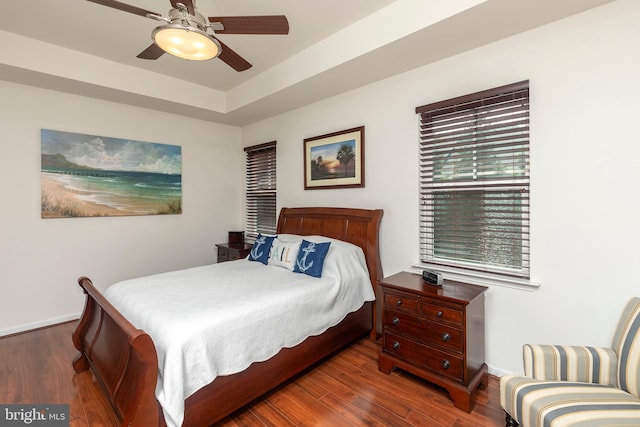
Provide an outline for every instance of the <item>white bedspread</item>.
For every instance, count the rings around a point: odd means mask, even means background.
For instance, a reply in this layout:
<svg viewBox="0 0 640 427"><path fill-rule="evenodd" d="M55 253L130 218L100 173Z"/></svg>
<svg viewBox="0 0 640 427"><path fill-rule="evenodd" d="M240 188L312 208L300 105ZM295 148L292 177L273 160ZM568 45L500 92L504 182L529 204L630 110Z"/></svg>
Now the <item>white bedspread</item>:
<svg viewBox="0 0 640 427"><path fill-rule="evenodd" d="M159 375L155 394L162 407L168 427L181 426L184 416L184 400L196 391L220 375L229 375L246 369L251 363L265 360L275 355L282 348L295 346L310 336L317 335L340 322L347 314L360 308L364 302L375 299L361 250L354 251L350 246L332 244L326 259L322 278L315 278L282 268L244 260L221 263L124 281L113 285L106 290L105 296L134 326L144 330L152 337L158 353Z"/></svg>

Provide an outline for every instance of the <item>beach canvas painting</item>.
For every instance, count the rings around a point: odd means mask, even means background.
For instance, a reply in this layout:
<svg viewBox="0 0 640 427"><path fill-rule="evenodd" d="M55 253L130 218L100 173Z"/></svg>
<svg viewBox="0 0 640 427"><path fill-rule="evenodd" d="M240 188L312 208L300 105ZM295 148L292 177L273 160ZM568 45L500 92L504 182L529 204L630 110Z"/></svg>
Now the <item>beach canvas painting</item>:
<svg viewBox="0 0 640 427"><path fill-rule="evenodd" d="M180 146L41 129L41 217L47 218L182 214L182 158Z"/></svg>

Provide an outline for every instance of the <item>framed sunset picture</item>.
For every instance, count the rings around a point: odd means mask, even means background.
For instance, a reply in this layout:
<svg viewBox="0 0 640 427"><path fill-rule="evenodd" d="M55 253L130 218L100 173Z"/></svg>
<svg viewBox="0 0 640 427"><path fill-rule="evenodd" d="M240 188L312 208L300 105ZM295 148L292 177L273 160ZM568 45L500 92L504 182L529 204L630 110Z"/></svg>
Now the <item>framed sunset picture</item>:
<svg viewBox="0 0 640 427"><path fill-rule="evenodd" d="M178 214L182 214L182 152L180 146L52 130L41 129L41 218L52 218Z"/></svg>
<svg viewBox="0 0 640 427"><path fill-rule="evenodd" d="M311 189L344 188L364 187L364 126L354 128L315 137L304 139L304 190Z"/></svg>

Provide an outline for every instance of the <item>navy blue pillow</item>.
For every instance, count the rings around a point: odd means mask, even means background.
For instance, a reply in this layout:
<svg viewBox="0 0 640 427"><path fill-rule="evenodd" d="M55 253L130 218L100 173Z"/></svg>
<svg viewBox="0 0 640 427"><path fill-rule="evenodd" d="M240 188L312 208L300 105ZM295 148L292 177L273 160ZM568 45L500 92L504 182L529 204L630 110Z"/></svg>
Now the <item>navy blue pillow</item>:
<svg viewBox="0 0 640 427"><path fill-rule="evenodd" d="M267 265L270 253L271 247L276 236L265 236L259 233L248 256L248 260L253 261L258 261L266 265Z"/></svg>
<svg viewBox="0 0 640 427"><path fill-rule="evenodd" d="M294 268L293 272L303 273L315 277L321 277L325 258L328 252L329 248L331 242L317 243L302 240Z"/></svg>

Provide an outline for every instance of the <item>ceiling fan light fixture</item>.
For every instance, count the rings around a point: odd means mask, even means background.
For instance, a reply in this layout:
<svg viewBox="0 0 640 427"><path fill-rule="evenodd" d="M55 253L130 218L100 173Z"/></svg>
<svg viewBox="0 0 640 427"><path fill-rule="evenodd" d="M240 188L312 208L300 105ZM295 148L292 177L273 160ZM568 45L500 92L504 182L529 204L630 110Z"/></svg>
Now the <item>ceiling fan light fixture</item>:
<svg viewBox="0 0 640 427"><path fill-rule="evenodd" d="M153 40L161 49L170 54L188 60L208 60L217 57L221 51L221 45L216 39L198 28L176 24L169 24L158 27L153 31L152 36Z"/></svg>

